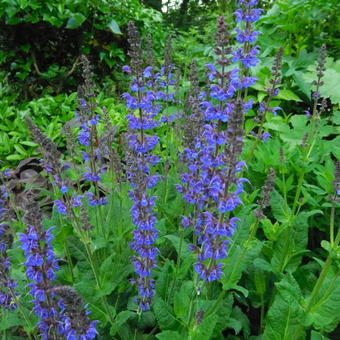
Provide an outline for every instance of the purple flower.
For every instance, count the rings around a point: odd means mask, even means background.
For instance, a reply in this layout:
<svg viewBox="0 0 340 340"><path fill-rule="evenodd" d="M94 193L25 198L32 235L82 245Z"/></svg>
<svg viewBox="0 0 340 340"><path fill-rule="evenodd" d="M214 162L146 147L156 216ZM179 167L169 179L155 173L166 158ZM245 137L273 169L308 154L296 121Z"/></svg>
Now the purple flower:
<svg viewBox="0 0 340 340"><path fill-rule="evenodd" d="M81 207L83 205L82 200L85 197L82 195L73 195L71 201L72 207Z"/></svg>
<svg viewBox="0 0 340 340"><path fill-rule="evenodd" d="M79 133L78 139L80 144L84 145L85 146L90 146L91 143L90 138L91 140L91 135L90 128L86 125L82 125L82 128Z"/></svg>
<svg viewBox="0 0 340 340"><path fill-rule="evenodd" d="M123 71L127 73L131 73L131 69L128 65L124 65L122 68Z"/></svg>
<svg viewBox="0 0 340 340"><path fill-rule="evenodd" d="M108 198L104 196L105 197L101 197L97 198L92 192L87 192L86 195L88 198L89 205L94 207L103 205L107 205L108 201Z"/></svg>
<svg viewBox="0 0 340 340"><path fill-rule="evenodd" d="M140 61L142 57L141 43L139 33L133 23L129 23L128 29L130 46L132 83L130 87L132 93L125 93L122 97L126 100L126 104L130 111L128 115L129 123L129 133L127 137L129 147L126 157L126 162L128 167L127 176L132 188L128 194L133 201L131 212L132 220L136 228L133 239L130 245L136 254L133 258L133 262L138 278L131 281L137 286L139 294L137 301L141 310L148 310L155 292L154 281L151 277L157 264L158 249L153 245L158 236L158 230L156 229L157 219L154 212L156 197L149 195L148 190L154 187L162 177L157 174L151 174L152 167L160 161L159 157L151 153L159 142L159 137L152 134L151 130L160 126L164 119L160 122L157 118L163 107L162 103L174 100L173 94L168 94L168 87L175 83L172 71L173 67L168 63L162 67L158 73L153 66L142 67ZM162 90L167 87L167 91Z"/></svg>
<svg viewBox="0 0 340 340"><path fill-rule="evenodd" d="M234 13L236 16L236 21L239 22L243 21L252 23L258 21L260 18L263 11L262 9L256 9L248 9L247 10L241 9L236 10Z"/></svg>
<svg viewBox="0 0 340 340"><path fill-rule="evenodd" d="M55 324L61 319L59 313L56 309L56 305L53 304L53 297L50 291L52 286L52 282L56 277L56 273L59 269L58 260L55 256L52 242L53 238L52 229L45 230L41 223L41 217L38 206L34 201L28 213L25 218L28 225L25 233L21 233L20 238L26 259L25 264L27 277L33 282L28 285L30 288L30 293L33 298L34 308L35 314L40 317L39 327L42 333L43 339L49 339L50 334L57 331Z"/></svg>
<svg viewBox="0 0 340 340"><path fill-rule="evenodd" d="M265 142L269 141L268 140L271 136L272 135L268 132L264 132L262 135L262 140Z"/></svg>
<svg viewBox="0 0 340 340"><path fill-rule="evenodd" d="M67 207L62 201L58 199L59 200L55 200L54 202L55 208L56 206L57 211L63 215L67 215L68 211L67 212Z"/></svg>
<svg viewBox="0 0 340 340"><path fill-rule="evenodd" d="M209 267L201 262L196 263L196 264L195 268L199 275L201 279L202 279L208 282L219 280L222 277L223 273L223 264L219 263L215 265Z"/></svg>
<svg viewBox="0 0 340 340"><path fill-rule="evenodd" d="M251 43L255 43L257 39L257 36L262 32L256 31L246 30L242 30L238 28L236 28L237 35L236 38L238 42L243 44L247 42Z"/></svg>
<svg viewBox="0 0 340 340"><path fill-rule="evenodd" d="M259 61L258 57L257 56L259 52L259 46L254 46L251 51L247 52L245 52L244 48L240 47L237 51L233 53L234 58L233 59L234 62L240 61L246 68L250 68L251 67L256 66Z"/></svg>
<svg viewBox="0 0 340 340"><path fill-rule="evenodd" d="M240 195L244 192L244 183L249 180L240 177L240 173L246 165L240 158L243 147L244 132L243 127L245 113L253 107L253 100L246 102L239 99L241 90L255 84L257 78L243 75L238 68L231 70L227 66L232 64L231 58L242 63L244 67L248 68L257 64L258 46L248 48L249 44L255 42L257 34L248 23L246 30L238 30L238 41L248 44L246 48L241 46L234 54L228 44L229 35L223 18L220 18L218 28L216 53L218 57L219 71L213 64L208 64L209 70L210 87L200 107L203 113L203 118L196 124L190 146L186 146L181 156L181 160L185 163L187 170L182 175L182 184L177 185L178 190L189 204L195 205L196 215L195 220L190 216L183 217L182 224L184 228L193 227L194 232L197 236L197 246L190 247L197 256L198 261L195 266L200 278L206 281L219 280L223 273L222 269L223 264L218 262L228 256L228 246L236 228L238 219L234 217L228 221L227 213L235 211L242 203ZM250 8L256 2L242 2L245 8L237 12L242 20L248 15ZM198 98L191 97L191 102Z"/></svg>
<svg viewBox="0 0 340 340"><path fill-rule="evenodd" d="M101 178L100 174L92 172L92 169L88 167L85 169L88 171L84 171L83 174L83 175L87 181L92 182L96 182L101 180Z"/></svg>

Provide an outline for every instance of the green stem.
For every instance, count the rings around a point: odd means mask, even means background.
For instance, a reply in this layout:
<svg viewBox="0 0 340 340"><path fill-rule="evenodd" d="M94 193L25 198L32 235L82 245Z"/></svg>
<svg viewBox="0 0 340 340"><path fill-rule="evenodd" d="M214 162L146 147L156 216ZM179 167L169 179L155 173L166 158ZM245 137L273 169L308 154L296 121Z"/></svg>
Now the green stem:
<svg viewBox="0 0 340 340"><path fill-rule="evenodd" d="M330 226L330 242L332 249L334 245L334 228L335 212L335 206L333 202L333 205L331 209Z"/></svg>
<svg viewBox="0 0 340 340"><path fill-rule="evenodd" d="M264 313L264 297L262 293L260 297L261 298L261 302L260 317L260 334L262 334L263 329Z"/></svg>
<svg viewBox="0 0 340 340"><path fill-rule="evenodd" d="M178 273L180 265L180 259L181 255L182 247L184 236L183 228L180 226L179 225L180 231L179 230L180 236L180 238L178 251L177 262L175 272L175 277L173 281L172 279L172 283L170 288L168 297L168 301L170 301L171 295L172 297L173 290L177 282Z"/></svg>
<svg viewBox="0 0 340 340"><path fill-rule="evenodd" d="M302 171L300 174L298 181L296 194L295 195L292 211L292 215L294 216L296 212L296 208L297 208L301 192L304 179L305 173L305 171Z"/></svg>
<svg viewBox="0 0 340 340"><path fill-rule="evenodd" d="M27 317L26 313L23 308L20 301L17 296L13 290L13 288L10 288L10 291L13 298L15 302L18 307L19 312L20 312L24 319L29 329L32 329L32 326L30 322L28 317ZM32 339L30 332L26 332L27 336L28 334L29 339Z"/></svg>
<svg viewBox="0 0 340 340"><path fill-rule="evenodd" d="M241 263L246 253L248 248L244 246L249 243L256 235L260 220L257 218L252 228L248 237L243 246L242 252L239 257L238 261L234 262L237 263ZM223 300L224 297L227 292L227 290L223 290L214 304L211 308L206 314L206 318L207 317L215 312ZM236 266L235 266L230 276L232 276Z"/></svg>
<svg viewBox="0 0 340 340"><path fill-rule="evenodd" d="M319 293L324 281L327 276L329 270L330 270L333 260L333 255L332 251L338 247L340 240L340 229L339 229L331 251L328 256L320 274L310 296L310 297L309 301L305 310L305 315L306 317L314 305L315 300L317 297ZM303 330L303 325L300 325L295 334L297 335L293 338L299 340L301 331Z"/></svg>

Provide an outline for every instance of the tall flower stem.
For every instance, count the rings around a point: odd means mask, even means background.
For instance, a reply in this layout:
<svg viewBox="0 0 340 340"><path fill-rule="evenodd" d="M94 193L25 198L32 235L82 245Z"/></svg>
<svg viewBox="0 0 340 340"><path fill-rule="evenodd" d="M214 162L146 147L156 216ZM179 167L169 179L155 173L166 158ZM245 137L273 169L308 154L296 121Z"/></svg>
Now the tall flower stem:
<svg viewBox="0 0 340 340"><path fill-rule="evenodd" d="M257 218L251 229L250 233L246 241L244 242L241 254L240 253L239 257L233 262L238 264L242 262L249 248L247 246L255 237L257 232L260 220L261 219ZM206 314L206 318L207 317L211 315L216 312L216 311L219 307L228 291L229 290L222 290L222 291L219 295L216 301ZM236 270L237 265L233 267L233 272L229 275L232 276L234 271Z"/></svg>
<svg viewBox="0 0 340 340"><path fill-rule="evenodd" d="M99 292L102 288L100 277L98 273L98 266L94 256L89 245L89 241L90 241L89 237L84 231L79 224L77 217L73 209L74 208L70 208L71 212L74 227L78 234L82 243L84 245L87 257L87 261L88 261L92 270L96 283ZM108 303L105 295L101 297L105 308L110 320L113 322L114 318L111 314ZM72 207L70 202L67 198L68 206Z"/></svg>

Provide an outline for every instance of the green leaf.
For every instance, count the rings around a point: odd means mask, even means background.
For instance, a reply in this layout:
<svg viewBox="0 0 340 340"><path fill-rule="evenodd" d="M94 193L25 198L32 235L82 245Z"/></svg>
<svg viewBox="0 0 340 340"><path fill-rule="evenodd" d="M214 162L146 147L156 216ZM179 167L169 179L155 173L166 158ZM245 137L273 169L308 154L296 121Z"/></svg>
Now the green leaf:
<svg viewBox="0 0 340 340"><path fill-rule="evenodd" d="M231 248L230 253L226 261L225 266L225 270L224 275L221 280L223 284L223 290L237 289L238 288L237 284L241 278L243 273L248 265L252 263L254 259L258 257L263 245L264 244L258 241L254 241L250 244L244 245L243 248L239 245L235 245Z"/></svg>
<svg viewBox="0 0 340 340"><path fill-rule="evenodd" d="M291 225L286 226L278 240L274 245L274 250L271 265L276 273L281 273L285 270L293 272L298 268L304 254L308 252L306 249L308 240L308 230L309 226L308 222L308 218L313 215L319 213L323 213L319 210L311 210L313 211L303 212L290 221Z"/></svg>
<svg viewBox="0 0 340 340"><path fill-rule="evenodd" d="M178 255L180 252L180 257L183 259L192 258L192 252L190 252L187 242L183 239L181 244L181 238L175 235L165 235L164 238L165 238L171 241L171 242L175 248Z"/></svg>
<svg viewBox="0 0 340 340"><path fill-rule="evenodd" d="M329 340L331 339L321 334L320 333L313 330L311 333L311 340Z"/></svg>
<svg viewBox="0 0 340 340"><path fill-rule="evenodd" d="M271 197L271 201L270 199L273 214L276 220L282 223L287 222L291 213L291 209L287 206L282 196L281 196L276 190L272 192Z"/></svg>
<svg viewBox="0 0 340 340"><path fill-rule="evenodd" d="M86 19L86 18L83 14L79 13L72 13L68 20L66 27L66 28L70 29L74 29L80 27L82 24Z"/></svg>
<svg viewBox="0 0 340 340"><path fill-rule="evenodd" d="M190 328L189 335L190 339L195 340L210 340L212 339L212 335L217 321L217 316L214 314L211 315L203 319L203 322L199 325L195 325L191 330Z"/></svg>
<svg viewBox="0 0 340 340"><path fill-rule="evenodd" d="M273 224L270 220L266 218L267 219L261 219L261 223L264 233L268 240L275 241L277 241L283 229L282 228L282 227L277 221Z"/></svg>
<svg viewBox="0 0 340 340"><path fill-rule="evenodd" d="M339 311L340 301L340 273L330 269L322 285L320 290L314 300L313 299L314 303L309 312L306 319L308 326L312 325L314 328L323 332L330 332L334 330L337 326L340 321L340 315Z"/></svg>
<svg viewBox="0 0 340 340"><path fill-rule="evenodd" d="M154 308L156 319L158 320L159 326L162 330L176 329L178 325L178 322L176 318L172 313L171 308L164 300L159 297L155 298L153 309Z"/></svg>
<svg viewBox="0 0 340 340"><path fill-rule="evenodd" d="M179 332L167 330L156 335L156 338L160 340L183 340L183 336L178 333Z"/></svg>
<svg viewBox="0 0 340 340"><path fill-rule="evenodd" d="M22 155L14 154L15 155L10 155L6 157L6 160L13 161L21 160L23 157Z"/></svg>
<svg viewBox="0 0 340 340"><path fill-rule="evenodd" d="M108 25L108 26L114 34L122 34L122 33L116 21L112 19Z"/></svg>
<svg viewBox="0 0 340 340"><path fill-rule="evenodd" d="M298 332L300 336L304 334L304 329L301 325L301 321L303 317L303 309L300 303L300 301L302 294L299 287L292 275L286 275L280 282L276 284L277 289L277 293L274 301L267 314L266 321L266 325L263 336L263 340L285 340L300 339L297 335Z"/></svg>
<svg viewBox="0 0 340 340"><path fill-rule="evenodd" d="M39 145L35 143L30 141L20 141L20 144L26 145L27 146L36 147Z"/></svg>
<svg viewBox="0 0 340 340"><path fill-rule="evenodd" d="M188 318L187 317L189 310L190 302L192 298L194 289L194 286L192 281L187 281L182 283L182 285L179 291L175 294L174 305L174 311L177 317L184 321Z"/></svg>
<svg viewBox="0 0 340 340"><path fill-rule="evenodd" d="M277 97L279 99L287 100L288 101L293 100L291 101L296 101L301 102L302 100L294 93L290 90L285 89L281 89Z"/></svg>
<svg viewBox="0 0 340 340"><path fill-rule="evenodd" d="M240 324L240 329L237 331L239 332L242 328L243 332L243 336L244 335L246 339L248 339L250 334L250 323L248 318L244 312L237 306L235 307L234 307L231 314L231 318L234 319L238 320ZM234 323L234 326L238 326L238 325ZM238 330L234 328L235 332Z"/></svg>
<svg viewBox="0 0 340 340"><path fill-rule="evenodd" d="M11 313L5 312L5 315L2 315L1 320L0 327L0 331L4 331L12 327L16 326L20 326L22 323L22 322L19 317L15 313Z"/></svg>
<svg viewBox="0 0 340 340"><path fill-rule="evenodd" d="M167 296L168 293L169 295L169 285L171 281L170 277L169 272L170 269L172 264L169 259L166 259L165 263L161 266L159 271L157 273L156 287L157 295L158 296L165 300Z"/></svg>
<svg viewBox="0 0 340 340"><path fill-rule="evenodd" d="M126 323L127 320L135 316L135 313L131 311L127 310L125 311L123 311L118 314L117 315L113 324L110 329L110 335L113 336L117 333L124 323Z"/></svg>
<svg viewBox="0 0 340 340"><path fill-rule="evenodd" d="M330 98L333 103L340 103L340 93L338 89L338 85L340 82L340 60L335 61L331 58L327 58L326 67L324 74L323 80L324 84L320 89L321 96L326 98ZM308 68L309 72L305 72L302 76L305 82L310 83L316 79L316 68L315 70L316 65Z"/></svg>

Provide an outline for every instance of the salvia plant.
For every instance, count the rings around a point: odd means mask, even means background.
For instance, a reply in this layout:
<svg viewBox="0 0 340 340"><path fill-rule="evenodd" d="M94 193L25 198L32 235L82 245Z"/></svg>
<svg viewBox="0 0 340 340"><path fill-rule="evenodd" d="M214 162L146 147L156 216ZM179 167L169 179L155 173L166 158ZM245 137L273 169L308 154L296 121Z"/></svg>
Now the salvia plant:
<svg viewBox="0 0 340 340"><path fill-rule="evenodd" d="M335 140L336 129L327 109L329 104L322 94L328 49L323 45L318 58L309 111L287 114L279 96L283 90L281 66L285 61L284 46L274 56L265 94L256 97L257 73L261 66L261 52L256 38L261 34L258 21L263 13L256 0L238 0L239 7L235 12L236 26L233 30L222 16L218 20L215 46L209 64L201 65L193 59L189 70L179 70L173 60L173 41L169 36L162 62L154 53L152 37L143 40L135 23L128 23L129 65L122 67L131 86L120 98L126 108L125 124L114 126L108 108L98 105L98 93L89 60L83 55L80 60L83 72L83 82L78 91L79 106L73 118L62 128L67 145L62 150L28 115L25 122L42 157L22 161L16 169L7 169L0 174L0 329L4 339L86 340L91 339L179 339L202 340L236 339L293 340L338 338L340 291L340 233L337 223L340 187L339 149Z"/></svg>

